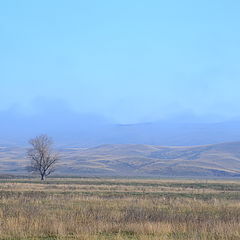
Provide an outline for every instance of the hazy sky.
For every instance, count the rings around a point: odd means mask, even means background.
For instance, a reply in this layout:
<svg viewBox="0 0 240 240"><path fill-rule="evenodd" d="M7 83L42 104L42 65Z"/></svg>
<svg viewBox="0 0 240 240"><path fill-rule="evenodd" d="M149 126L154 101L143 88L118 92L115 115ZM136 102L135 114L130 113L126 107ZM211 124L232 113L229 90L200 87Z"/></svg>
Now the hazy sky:
<svg viewBox="0 0 240 240"><path fill-rule="evenodd" d="M148 121L153 121L173 115L191 115L211 117L233 118L240 115L240 0L204 0L198 1L188 0L154 0L123 0L119 1L93 0L84 1L78 0L42 0L36 1L30 0L0 1L0 110L17 109L30 113L38 111L39 106L46 107L52 106L60 109L63 105L80 113L90 113L104 116L117 122L126 123Z"/></svg>

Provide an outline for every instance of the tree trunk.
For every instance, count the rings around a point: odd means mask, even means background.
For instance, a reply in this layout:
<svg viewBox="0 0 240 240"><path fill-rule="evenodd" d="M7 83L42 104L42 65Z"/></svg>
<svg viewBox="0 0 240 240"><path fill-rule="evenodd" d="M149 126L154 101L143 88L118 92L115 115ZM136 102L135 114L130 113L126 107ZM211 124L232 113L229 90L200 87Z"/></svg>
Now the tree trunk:
<svg viewBox="0 0 240 240"><path fill-rule="evenodd" d="M45 179L45 175L41 175L41 181L44 181Z"/></svg>

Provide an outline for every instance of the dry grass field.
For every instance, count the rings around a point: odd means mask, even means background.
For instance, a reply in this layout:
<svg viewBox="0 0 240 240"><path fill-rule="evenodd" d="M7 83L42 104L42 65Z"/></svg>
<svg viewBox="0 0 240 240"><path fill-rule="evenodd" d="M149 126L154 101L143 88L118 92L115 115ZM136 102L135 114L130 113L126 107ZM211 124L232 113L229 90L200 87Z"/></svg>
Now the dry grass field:
<svg viewBox="0 0 240 240"><path fill-rule="evenodd" d="M104 240L171 240L175 239L182 240L240 240L240 181L201 180L166 180L132 179L62 178L52 178L43 183L34 179L0 179L0 240L51 240L55 239Z"/></svg>

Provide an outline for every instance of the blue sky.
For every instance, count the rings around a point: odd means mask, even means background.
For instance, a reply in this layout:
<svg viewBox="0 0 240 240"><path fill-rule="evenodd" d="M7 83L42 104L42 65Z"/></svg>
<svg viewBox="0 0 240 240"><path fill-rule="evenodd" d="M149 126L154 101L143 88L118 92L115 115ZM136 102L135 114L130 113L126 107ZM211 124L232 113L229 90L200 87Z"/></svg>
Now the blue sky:
<svg viewBox="0 0 240 240"><path fill-rule="evenodd" d="M69 108L78 113L89 113L103 116L120 123L127 123L153 121L174 116L191 116L209 118L232 119L240 116L240 33L239 29L240 19L240 2L236 0L189 1L185 0L154 1L128 0L115 1L47 0L36 1L28 0L17 1L9 0L0 2L0 111L16 109L20 112L31 114L46 108Z"/></svg>

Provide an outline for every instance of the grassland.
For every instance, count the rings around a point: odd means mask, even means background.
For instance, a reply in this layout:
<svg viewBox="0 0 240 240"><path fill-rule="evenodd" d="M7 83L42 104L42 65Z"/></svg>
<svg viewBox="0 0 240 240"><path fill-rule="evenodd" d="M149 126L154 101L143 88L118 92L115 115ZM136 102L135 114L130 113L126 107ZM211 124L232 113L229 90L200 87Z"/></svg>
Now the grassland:
<svg viewBox="0 0 240 240"><path fill-rule="evenodd" d="M43 183L35 179L0 179L0 240L51 240L55 239L104 240L170 240L174 239L183 240L240 240L240 182L230 180L226 181L214 180L203 181L189 180L161 180L139 179L116 179L78 178L60 179L52 178Z"/></svg>

